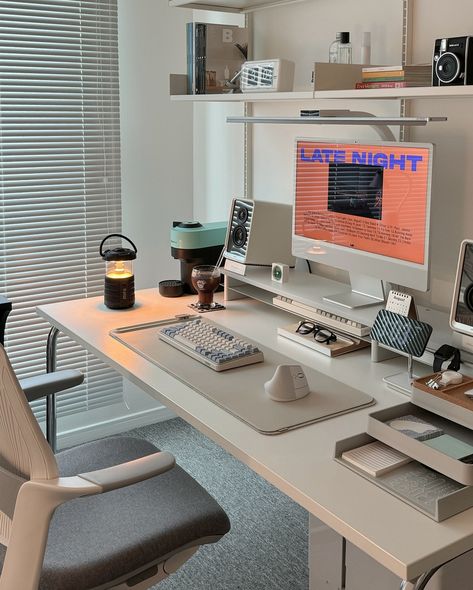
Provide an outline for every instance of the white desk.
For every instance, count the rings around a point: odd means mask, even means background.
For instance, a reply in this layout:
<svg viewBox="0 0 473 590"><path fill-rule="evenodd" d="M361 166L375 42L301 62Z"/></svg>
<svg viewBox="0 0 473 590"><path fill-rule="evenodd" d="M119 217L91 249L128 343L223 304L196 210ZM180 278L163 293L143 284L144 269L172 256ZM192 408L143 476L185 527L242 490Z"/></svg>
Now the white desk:
<svg viewBox="0 0 473 590"><path fill-rule="evenodd" d="M114 328L138 324L189 312L189 298L169 299L160 298L155 288L137 292L137 304L132 310L114 311L104 308L101 297L41 306L38 313L53 325L110 365L254 470L314 515L398 576L406 580L413 580L426 571L473 548L473 508L440 523L435 522L339 464L332 459L335 441L365 431L368 412L407 401L406 397L387 388L382 382L382 377L405 367L405 359L373 364L366 350L331 359L277 337L275 328L289 323L294 317L251 299L228 302L226 311L211 314L210 318L225 326L333 377L368 393L377 399L376 406L325 421L276 436L267 436L260 434L179 381L109 336L109 331Z"/></svg>

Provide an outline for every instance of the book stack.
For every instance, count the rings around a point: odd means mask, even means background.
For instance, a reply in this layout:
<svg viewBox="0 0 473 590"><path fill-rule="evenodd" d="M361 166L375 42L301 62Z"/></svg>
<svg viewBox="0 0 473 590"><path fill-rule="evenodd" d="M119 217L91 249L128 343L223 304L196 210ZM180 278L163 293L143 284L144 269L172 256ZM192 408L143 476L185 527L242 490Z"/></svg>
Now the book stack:
<svg viewBox="0 0 473 590"><path fill-rule="evenodd" d="M411 65L403 66L399 65L389 66L380 66L366 67L362 69L362 81L356 84L356 89L381 88L391 88L420 87L431 86L431 72L432 66L429 64Z"/></svg>

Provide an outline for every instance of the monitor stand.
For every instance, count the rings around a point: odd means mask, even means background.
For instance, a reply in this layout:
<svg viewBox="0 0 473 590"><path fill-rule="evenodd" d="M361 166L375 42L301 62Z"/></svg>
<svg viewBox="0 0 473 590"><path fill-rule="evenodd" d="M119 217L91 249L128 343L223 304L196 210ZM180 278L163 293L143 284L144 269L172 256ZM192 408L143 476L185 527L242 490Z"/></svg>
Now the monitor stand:
<svg viewBox="0 0 473 590"><path fill-rule="evenodd" d="M384 288L381 280L369 276L349 273L351 286L351 291L347 291L323 297L325 301L347 308L353 309L382 304L385 300Z"/></svg>

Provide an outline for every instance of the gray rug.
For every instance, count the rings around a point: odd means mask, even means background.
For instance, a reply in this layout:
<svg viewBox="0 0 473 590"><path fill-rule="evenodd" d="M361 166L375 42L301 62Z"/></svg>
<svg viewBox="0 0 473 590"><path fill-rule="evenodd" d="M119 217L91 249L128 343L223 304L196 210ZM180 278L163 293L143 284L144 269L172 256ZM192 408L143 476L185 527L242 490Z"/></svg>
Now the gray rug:
<svg viewBox="0 0 473 590"><path fill-rule="evenodd" d="M173 575L158 585L152 590L308 590L308 513L259 476L179 418L169 421L131 431L130 435L145 438L160 448L172 452L181 466L212 494L228 514L232 525L231 532L217 544L203 547Z"/></svg>

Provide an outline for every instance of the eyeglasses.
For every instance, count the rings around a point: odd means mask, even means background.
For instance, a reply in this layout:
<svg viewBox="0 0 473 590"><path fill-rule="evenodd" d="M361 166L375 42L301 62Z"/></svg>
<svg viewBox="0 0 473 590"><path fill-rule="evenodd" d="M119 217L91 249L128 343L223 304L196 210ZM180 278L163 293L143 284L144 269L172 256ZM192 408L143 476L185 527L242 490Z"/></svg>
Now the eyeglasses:
<svg viewBox="0 0 473 590"><path fill-rule="evenodd" d="M337 336L333 332L326 328L318 325L311 322L305 321L301 321L295 332L305 335L312 333L315 340L320 343L330 344L337 341Z"/></svg>

